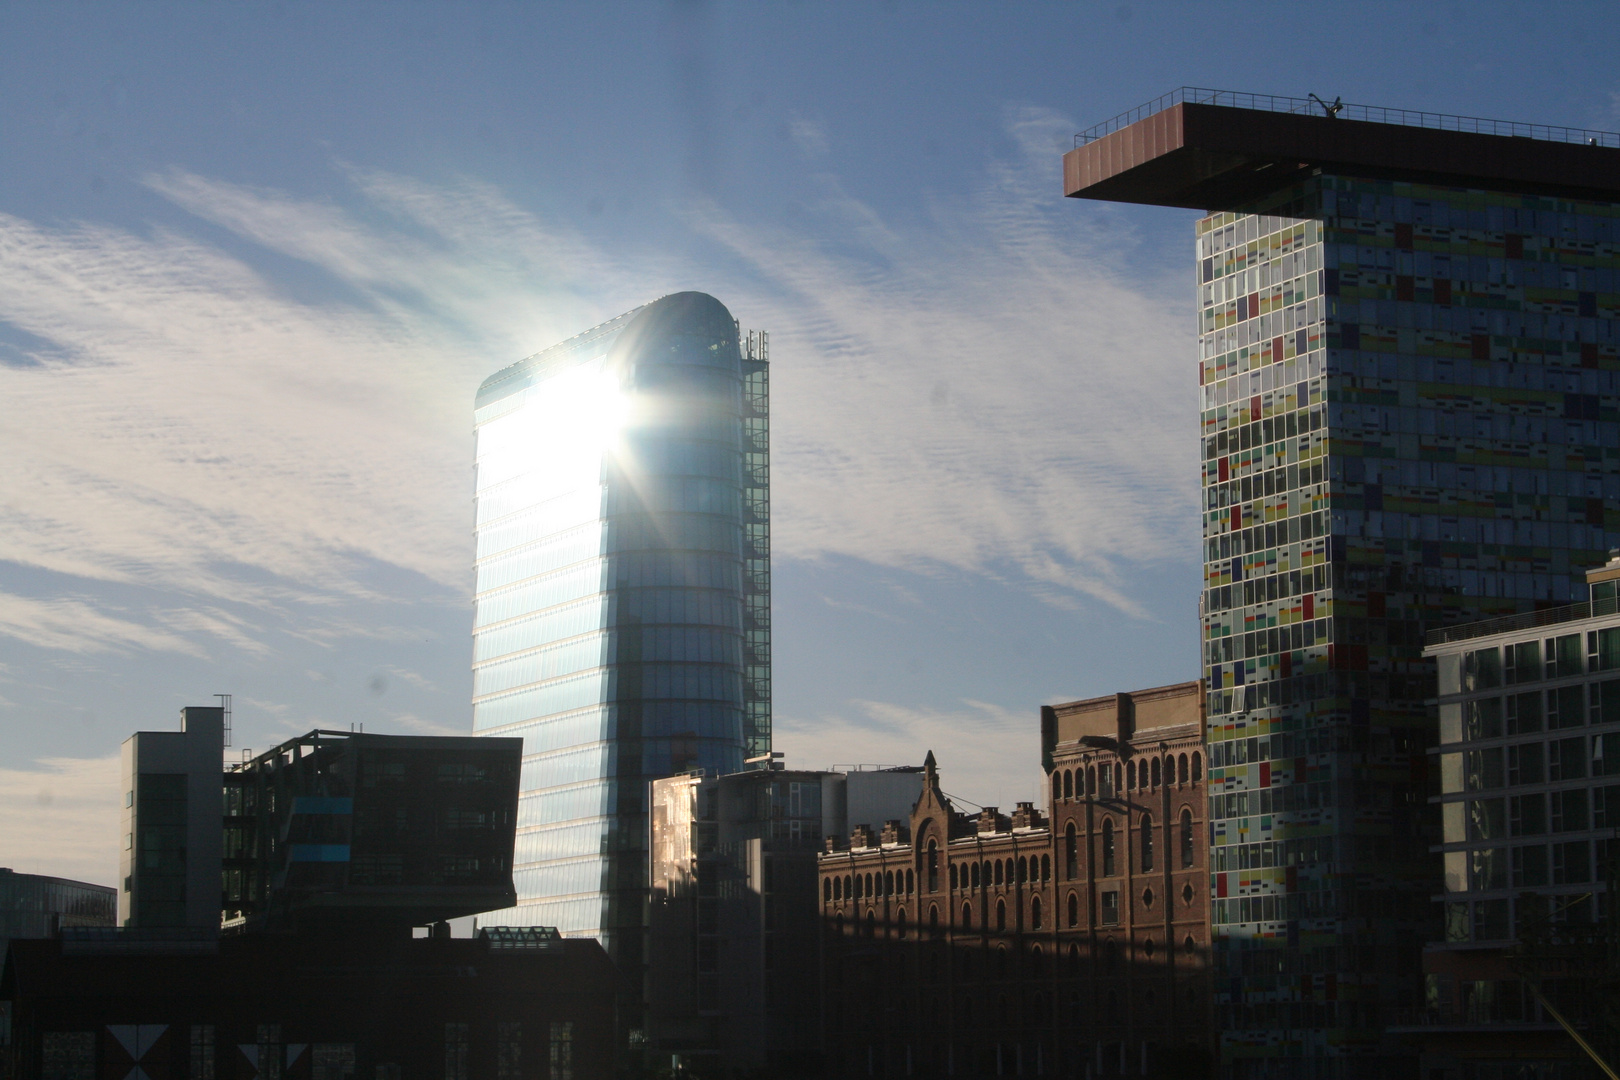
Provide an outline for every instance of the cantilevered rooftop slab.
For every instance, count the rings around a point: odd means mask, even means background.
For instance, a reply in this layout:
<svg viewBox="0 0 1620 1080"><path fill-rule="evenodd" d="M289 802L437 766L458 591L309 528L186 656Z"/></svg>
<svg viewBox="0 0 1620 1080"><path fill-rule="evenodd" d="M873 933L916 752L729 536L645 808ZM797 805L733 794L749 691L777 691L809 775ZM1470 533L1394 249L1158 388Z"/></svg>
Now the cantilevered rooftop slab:
<svg viewBox="0 0 1620 1080"><path fill-rule="evenodd" d="M1620 134L1409 111L1184 87L1076 136L1076 147L1064 155L1064 194L1071 197L1208 210L1235 210L1316 172L1579 199L1620 201Z"/></svg>

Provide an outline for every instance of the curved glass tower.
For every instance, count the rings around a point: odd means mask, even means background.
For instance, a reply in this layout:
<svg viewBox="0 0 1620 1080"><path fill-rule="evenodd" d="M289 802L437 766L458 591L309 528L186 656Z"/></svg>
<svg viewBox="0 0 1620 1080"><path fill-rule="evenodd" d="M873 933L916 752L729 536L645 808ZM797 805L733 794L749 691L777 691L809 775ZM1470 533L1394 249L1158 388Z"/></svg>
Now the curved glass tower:
<svg viewBox="0 0 1620 1080"><path fill-rule="evenodd" d="M641 901L645 890L648 782L699 767L713 774L740 770L746 758L768 753L770 744L767 372L763 333L742 338L728 310L710 295L688 292L666 296L495 373L481 386L476 399L476 585L474 647L474 729L480 735L522 736L525 742L514 869L518 906L481 917L486 924L555 925L565 934L599 937L628 974L640 966Z"/></svg>

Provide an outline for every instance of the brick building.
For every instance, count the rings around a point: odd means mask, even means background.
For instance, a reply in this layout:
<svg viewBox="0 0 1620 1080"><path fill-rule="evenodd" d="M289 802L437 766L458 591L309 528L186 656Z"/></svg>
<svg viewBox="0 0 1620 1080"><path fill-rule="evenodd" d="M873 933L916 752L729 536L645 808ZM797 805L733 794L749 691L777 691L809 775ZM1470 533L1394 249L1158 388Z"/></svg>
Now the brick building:
<svg viewBox="0 0 1620 1080"><path fill-rule="evenodd" d="M986 806L976 817L958 811L941 790L934 756L927 757L922 793L908 820L853 826L847 849L832 837L819 861L823 919L824 1042L829 1076L1202 1075L1209 1059L1208 880L1201 683L1188 683L1043 708L1042 743L1051 796L1047 812L1021 802L1010 816Z"/></svg>

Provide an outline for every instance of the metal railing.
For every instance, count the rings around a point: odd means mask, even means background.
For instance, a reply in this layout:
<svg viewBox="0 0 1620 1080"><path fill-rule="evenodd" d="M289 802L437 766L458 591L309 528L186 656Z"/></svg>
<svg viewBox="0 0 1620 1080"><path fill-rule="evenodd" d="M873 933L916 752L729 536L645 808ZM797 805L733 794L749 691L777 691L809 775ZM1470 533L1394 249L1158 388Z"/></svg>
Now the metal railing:
<svg viewBox="0 0 1620 1080"><path fill-rule="evenodd" d="M1074 146L1081 146L1180 103L1206 104L1259 111L1335 117L1341 119L1432 129L1524 138L1554 142L1620 148L1620 133L1596 130L1506 121L1458 115L1344 103L1336 98L1331 104L1314 95L1303 98L1255 94L1184 86L1075 135Z"/></svg>
<svg viewBox="0 0 1620 1080"><path fill-rule="evenodd" d="M1595 616L1616 614L1620 606L1614 598L1595 602L1582 602L1571 605L1468 623L1429 631L1425 636L1425 645L1429 647L1489 636L1586 619Z"/></svg>

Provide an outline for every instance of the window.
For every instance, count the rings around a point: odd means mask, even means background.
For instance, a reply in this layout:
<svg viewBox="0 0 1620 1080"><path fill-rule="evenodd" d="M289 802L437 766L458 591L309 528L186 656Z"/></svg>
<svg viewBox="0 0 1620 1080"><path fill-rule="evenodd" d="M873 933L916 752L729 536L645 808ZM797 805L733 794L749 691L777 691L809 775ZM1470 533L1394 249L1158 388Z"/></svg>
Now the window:
<svg viewBox="0 0 1620 1080"><path fill-rule="evenodd" d="M1049 855L1042 855L1040 861L1041 868L1040 873L1040 879L1043 883L1051 880L1051 860Z"/></svg>
<svg viewBox="0 0 1620 1080"><path fill-rule="evenodd" d="M1582 884L1590 881L1590 843L1584 840L1552 844L1553 884Z"/></svg>
<svg viewBox="0 0 1620 1080"><path fill-rule="evenodd" d="M938 891L938 850L936 840L930 839L928 843L926 855L926 866L928 890L934 892Z"/></svg>
<svg viewBox="0 0 1620 1080"><path fill-rule="evenodd" d="M1120 893L1116 890L1109 890L1101 893L1101 920L1104 925L1118 925L1120 920Z"/></svg>
<svg viewBox="0 0 1620 1080"><path fill-rule="evenodd" d="M1471 891L1480 891L1507 888L1507 872L1506 849L1491 848L1489 849L1476 849L1470 852L1469 886Z"/></svg>
<svg viewBox="0 0 1620 1080"><path fill-rule="evenodd" d="M1550 679L1568 677L1581 674L1583 669L1583 652L1580 634L1572 634L1545 640L1546 677Z"/></svg>
<svg viewBox="0 0 1620 1080"><path fill-rule="evenodd" d="M1508 784L1515 785L1542 783L1544 774L1544 759L1542 743L1531 743L1507 747L1507 774Z"/></svg>
<svg viewBox="0 0 1620 1080"><path fill-rule="evenodd" d="M1512 882L1514 887L1544 886L1548 884L1549 876L1548 853L1545 845L1536 845L1512 848Z"/></svg>
<svg viewBox="0 0 1620 1080"><path fill-rule="evenodd" d="M1064 770L1062 778L1062 792L1065 799L1073 796L1073 773L1069 770Z"/></svg>
<svg viewBox="0 0 1620 1080"><path fill-rule="evenodd" d="M451 1023L445 1024L444 1080L467 1080L470 1035L468 1023Z"/></svg>
<svg viewBox="0 0 1620 1080"><path fill-rule="evenodd" d="M1529 692L1507 696L1506 701L1507 734L1513 735L1538 733L1543 730L1542 699L1540 692Z"/></svg>
<svg viewBox="0 0 1620 1080"><path fill-rule="evenodd" d="M1113 876L1117 873L1115 849L1115 842L1114 827L1112 819L1105 819L1102 832L1102 848L1103 876Z"/></svg>
<svg viewBox="0 0 1620 1080"><path fill-rule="evenodd" d="M1077 831L1074 823L1070 821L1065 830L1064 846L1065 880L1074 880L1078 878L1078 860ZM1620 766L1620 745L1617 745L1616 763Z"/></svg>
<svg viewBox="0 0 1620 1080"><path fill-rule="evenodd" d="M1586 708L1584 686L1574 685L1547 691L1546 698L1547 725L1549 729L1566 728L1584 726L1586 719Z"/></svg>
<svg viewBox="0 0 1620 1080"><path fill-rule="evenodd" d="M1468 804L1468 839L1473 840L1494 840L1502 838L1505 834L1505 800L1500 798L1470 800Z"/></svg>
<svg viewBox="0 0 1620 1080"><path fill-rule="evenodd" d="M522 1080L521 1055L522 1043L520 1022L513 1021L498 1023L497 1080Z"/></svg>
<svg viewBox="0 0 1620 1080"><path fill-rule="evenodd" d="M1488 749L1469 751L1464 754L1464 772L1465 790L1474 791L1498 787L1502 786L1503 780L1501 747Z"/></svg>
<svg viewBox="0 0 1620 1080"><path fill-rule="evenodd" d="M1068 927L1075 928L1079 926L1079 903L1078 896L1075 892L1071 891L1068 896L1067 906L1068 912Z"/></svg>
<svg viewBox="0 0 1620 1080"><path fill-rule="evenodd" d="M1594 725L1620 722L1620 680L1610 680L1605 682L1590 684L1589 705L1589 722Z"/></svg>
<svg viewBox="0 0 1620 1080"><path fill-rule="evenodd" d="M1141 871L1145 873L1150 872L1154 869L1153 825L1152 815L1143 814L1140 824L1140 859Z"/></svg>
<svg viewBox="0 0 1620 1080"><path fill-rule="evenodd" d="M574 1080L573 1059L573 1029L574 1025L572 1021L552 1021L550 1025L549 1065L550 1069L550 1080Z"/></svg>
<svg viewBox="0 0 1620 1080"><path fill-rule="evenodd" d="M833 899L832 882L832 878L825 878L823 882L824 902L829 902Z"/></svg>
<svg viewBox="0 0 1620 1080"><path fill-rule="evenodd" d="M1464 707L1464 737L1469 740L1497 738L1502 735L1502 698L1489 698L1468 702Z"/></svg>
<svg viewBox="0 0 1620 1080"><path fill-rule="evenodd" d="M1551 813L1551 831L1556 832L1582 831L1590 827L1588 793L1584 788L1550 793Z"/></svg>
<svg viewBox="0 0 1620 1080"><path fill-rule="evenodd" d="M966 902L962 905L961 914L961 924L963 929L969 931L973 930L973 914L971 904Z"/></svg>
<svg viewBox="0 0 1620 1080"><path fill-rule="evenodd" d="M189 1034L190 1066L189 1080L215 1080L215 1025L191 1025ZM343 1078L334 1077L330 1080L343 1080Z"/></svg>
<svg viewBox="0 0 1620 1080"><path fill-rule="evenodd" d="M1151 783L1153 788L1158 788L1161 784L1161 760L1157 758L1153 758L1151 765Z"/></svg>
<svg viewBox="0 0 1620 1080"><path fill-rule="evenodd" d="M1540 793L1509 797L1508 804L1509 830L1512 836L1530 836L1541 835L1546 832L1547 819L1546 808L1546 796Z"/></svg>
<svg viewBox="0 0 1620 1080"><path fill-rule="evenodd" d="M1004 900L998 899L996 907L996 930L1001 931L1006 930L1006 905Z"/></svg>
<svg viewBox="0 0 1620 1080"><path fill-rule="evenodd" d="M1504 683L1509 684L1532 682L1542 678L1541 644L1538 640L1513 644L1504 647Z"/></svg>
<svg viewBox="0 0 1620 1080"><path fill-rule="evenodd" d="M1042 929L1042 908L1041 901L1039 896L1034 896L1031 901L1031 929L1038 930Z"/></svg>
<svg viewBox="0 0 1620 1080"><path fill-rule="evenodd" d="M1547 742L1548 768L1548 780L1553 781L1580 779L1587 777L1586 738L1579 736L1569 738L1554 740Z"/></svg>
<svg viewBox="0 0 1620 1080"><path fill-rule="evenodd" d="M1500 652L1496 647L1465 653L1463 664L1463 689L1468 692L1493 688L1501 685L1502 679Z"/></svg>
<svg viewBox="0 0 1620 1080"><path fill-rule="evenodd" d="M1085 795L1094 797L1097 793L1097 777L1095 765L1086 767L1086 785Z"/></svg>
<svg viewBox="0 0 1620 1080"><path fill-rule="evenodd" d="M1184 753L1177 758L1177 782L1184 785L1188 780L1188 756Z"/></svg>
<svg viewBox="0 0 1620 1080"><path fill-rule="evenodd" d="M1192 756L1191 778L1194 783L1199 782L1202 778L1202 760L1200 752L1194 752Z"/></svg>
<svg viewBox="0 0 1620 1080"><path fill-rule="evenodd" d="M1131 790L1137 788L1137 776L1136 763L1133 761L1126 764L1126 790Z"/></svg>
<svg viewBox="0 0 1620 1080"><path fill-rule="evenodd" d="M1193 817L1191 809L1185 808L1181 812L1180 829L1180 843L1181 865L1184 870L1194 866L1195 852Z"/></svg>

